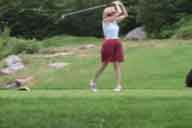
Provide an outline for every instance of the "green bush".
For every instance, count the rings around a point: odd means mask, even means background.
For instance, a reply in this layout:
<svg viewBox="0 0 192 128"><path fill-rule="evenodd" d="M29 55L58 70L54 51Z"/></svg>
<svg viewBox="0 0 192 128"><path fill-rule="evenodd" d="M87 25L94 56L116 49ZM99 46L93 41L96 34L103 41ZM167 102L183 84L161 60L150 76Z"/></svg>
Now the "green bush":
<svg viewBox="0 0 192 128"><path fill-rule="evenodd" d="M177 23L177 26L179 26L174 35L173 38L182 39L192 39L192 16L187 16L183 18Z"/></svg>
<svg viewBox="0 0 192 128"><path fill-rule="evenodd" d="M163 39L170 38L173 36L178 28L179 25L176 23L177 24L170 25L166 25L161 27L159 34L159 37Z"/></svg>
<svg viewBox="0 0 192 128"><path fill-rule="evenodd" d="M7 56L11 54L15 54L24 53L31 54L39 52L39 51L42 46L41 42L40 42L36 40L27 40L14 38L10 38L10 37L5 39L1 37L0 40L0 59L2 59L2 58Z"/></svg>
<svg viewBox="0 0 192 128"><path fill-rule="evenodd" d="M0 38L0 61L5 55L5 49L7 48L4 47L5 41L3 38Z"/></svg>
<svg viewBox="0 0 192 128"><path fill-rule="evenodd" d="M187 15L190 15L192 12L192 4L191 0L139 0L138 15L138 20L143 23L147 32L149 37L156 38L168 38L172 36L174 34L178 27L176 23L182 18Z"/></svg>
<svg viewBox="0 0 192 128"><path fill-rule="evenodd" d="M30 54L37 53L41 47L41 43L36 40L27 40L14 38L10 38L6 44L6 47L10 50L8 50L10 54L13 54L26 53Z"/></svg>
<svg viewBox="0 0 192 128"><path fill-rule="evenodd" d="M111 2L113 0L40 0L42 1L36 0L31 1L21 0L12 0L8 1L6 0L2 0L2 6L5 6L5 11L0 12L0 16L3 22L9 25L8 26L12 28L11 31L11 36L22 37L29 39L34 38L38 39L42 39L53 36L58 35L68 34L78 36L102 36L102 28L101 24L102 20L102 14L103 8L91 11L84 13L71 16L61 19L61 16L69 12L86 8ZM123 0L127 7L130 7L129 12L129 17L122 25L122 29L124 33L130 30L136 26L136 9L135 7L138 0Z"/></svg>
<svg viewBox="0 0 192 128"><path fill-rule="evenodd" d="M38 39L42 39L53 36L66 34L80 36L102 36L101 22L102 18L102 10L104 9L99 9L88 12L67 17L63 19L59 18L64 14L73 11L111 2L112 0L40 0L42 1L36 0L31 1L21 0L1 0L1 8L4 8L0 12L0 16L1 20L0 25L0 29L7 25L11 28L11 36L22 37L29 39L35 38ZM180 20L184 16L192 14L192 4L191 0L122 0L125 4L128 9L129 16L121 25L122 30L123 34L132 29L140 25L144 25L149 37L156 38L167 38L172 36L175 32L175 28L174 24ZM182 30L188 35L186 30Z"/></svg>

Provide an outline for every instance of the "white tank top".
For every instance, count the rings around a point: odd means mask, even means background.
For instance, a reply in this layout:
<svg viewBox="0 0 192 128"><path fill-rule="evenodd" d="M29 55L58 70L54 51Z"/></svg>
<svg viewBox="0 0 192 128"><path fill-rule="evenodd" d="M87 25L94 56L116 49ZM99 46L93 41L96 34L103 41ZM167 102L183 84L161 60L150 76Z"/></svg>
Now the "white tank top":
<svg viewBox="0 0 192 128"><path fill-rule="evenodd" d="M104 36L105 39L118 39L119 37L119 27L116 21L115 21L108 23L109 22L104 22L102 23Z"/></svg>

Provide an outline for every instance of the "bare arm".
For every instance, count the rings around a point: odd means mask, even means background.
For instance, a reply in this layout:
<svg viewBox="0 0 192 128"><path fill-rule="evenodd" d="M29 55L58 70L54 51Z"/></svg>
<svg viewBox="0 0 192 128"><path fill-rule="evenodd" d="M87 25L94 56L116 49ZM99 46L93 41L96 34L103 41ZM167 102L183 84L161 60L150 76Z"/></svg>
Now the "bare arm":
<svg viewBox="0 0 192 128"><path fill-rule="evenodd" d="M117 17L117 21L119 21L119 22L128 17L128 15L126 7L121 3L119 6L121 7L122 11L121 15L118 16L120 17Z"/></svg>
<svg viewBox="0 0 192 128"><path fill-rule="evenodd" d="M109 8L106 8L103 13L103 21L106 22L111 22L115 20L117 20L118 16L119 18L120 13L116 12L114 14L110 15L109 14L110 12Z"/></svg>
<svg viewBox="0 0 192 128"><path fill-rule="evenodd" d="M106 22L110 22L117 21L119 22L126 18L128 15L127 11L124 5L119 1L117 1L113 3L114 5L114 7L109 7L104 9L103 14L103 21Z"/></svg>

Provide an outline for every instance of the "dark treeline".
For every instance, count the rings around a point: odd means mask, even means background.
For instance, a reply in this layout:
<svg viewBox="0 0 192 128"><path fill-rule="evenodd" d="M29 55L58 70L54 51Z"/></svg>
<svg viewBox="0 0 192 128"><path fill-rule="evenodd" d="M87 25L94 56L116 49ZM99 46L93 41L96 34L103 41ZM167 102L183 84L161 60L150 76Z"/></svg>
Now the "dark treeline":
<svg viewBox="0 0 192 128"><path fill-rule="evenodd" d="M98 9L93 11L71 16L60 20L60 16L65 13L98 5L111 2L111 0L39 0L0 0L0 26L2 31L6 26L10 28L11 36L30 38L36 38L41 39L52 36L62 34L68 34L82 36L102 36L101 26L102 14L102 9ZM192 4L191 0L122 0L125 4L127 8L129 13L129 17L126 21L121 24L122 28L122 34L123 34L136 27L142 25L144 26L149 36L150 37L161 38L165 38L169 37L174 34L175 29L178 27L177 24L182 18L189 16L192 12Z"/></svg>

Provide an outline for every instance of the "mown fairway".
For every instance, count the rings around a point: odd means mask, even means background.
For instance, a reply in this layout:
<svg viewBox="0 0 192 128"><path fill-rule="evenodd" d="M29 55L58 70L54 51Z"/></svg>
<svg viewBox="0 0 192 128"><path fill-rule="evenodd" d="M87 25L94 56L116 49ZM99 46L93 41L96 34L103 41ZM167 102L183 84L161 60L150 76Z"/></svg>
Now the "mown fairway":
<svg viewBox="0 0 192 128"><path fill-rule="evenodd" d="M99 64L99 47L100 41L96 39L88 39L87 43L85 38L82 40L76 39L72 41L63 39L63 40L54 39L54 40L47 40L49 47L55 47L54 42L58 48L64 47L68 49L77 48L83 44L93 43L97 45L97 48L76 51L75 54L69 56L49 58L43 58L38 55L21 55L27 64L27 68L16 75L31 75L35 77L36 83L31 92L6 91L4 90L0 91L0 128L54 128L141 128L192 128L192 101L192 90L184 87L184 82L185 76L191 67L192 61L192 41L166 40L159 41L157 40L138 42L125 42L126 62L122 65L123 71L124 91L120 93L113 92L112 89L115 85L115 81L113 73L113 67L109 66L98 83L98 93L93 93L88 90L88 83ZM59 70L49 68L47 64L51 62L66 62L71 64Z"/></svg>

